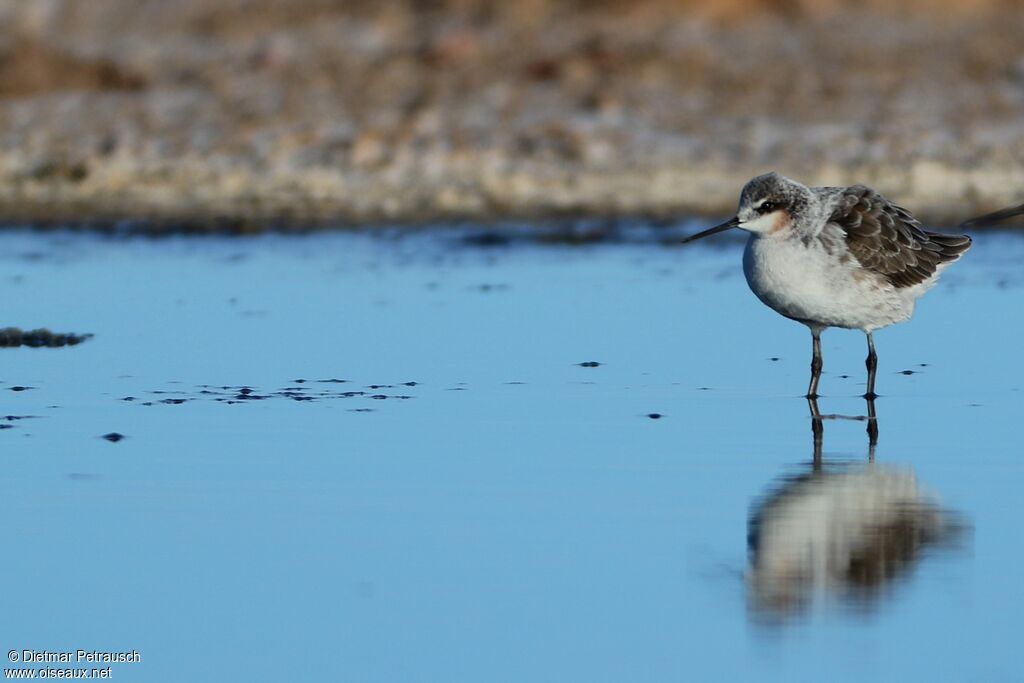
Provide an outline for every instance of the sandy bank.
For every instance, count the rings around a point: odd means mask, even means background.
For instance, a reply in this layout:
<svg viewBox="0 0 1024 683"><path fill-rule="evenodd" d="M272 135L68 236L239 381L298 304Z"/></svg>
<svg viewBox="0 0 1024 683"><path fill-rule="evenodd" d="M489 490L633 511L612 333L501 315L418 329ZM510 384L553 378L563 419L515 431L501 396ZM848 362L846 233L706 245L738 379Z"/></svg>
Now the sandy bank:
<svg viewBox="0 0 1024 683"><path fill-rule="evenodd" d="M771 168L815 184L868 182L927 218L943 220L1024 200L1024 10L1016 3L979 0L973 3L918 0L892 12L879 3L645 1L491 3L467 1L363 3L320 0L121 1L117 0L14 2L0 2L0 218L9 221L117 220L206 221L247 229L277 222L351 223L593 215L664 215L728 212L746 179Z"/></svg>

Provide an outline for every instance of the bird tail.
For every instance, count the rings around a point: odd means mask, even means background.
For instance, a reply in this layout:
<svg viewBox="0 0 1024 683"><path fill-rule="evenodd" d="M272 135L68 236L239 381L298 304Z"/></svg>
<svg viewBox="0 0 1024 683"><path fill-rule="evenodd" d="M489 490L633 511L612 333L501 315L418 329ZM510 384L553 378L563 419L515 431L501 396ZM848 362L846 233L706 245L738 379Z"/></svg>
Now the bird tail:
<svg viewBox="0 0 1024 683"><path fill-rule="evenodd" d="M24 331L18 328L10 327L0 329L0 348L25 346L34 348L47 347L52 348L77 345L91 338L93 334L55 333L45 329L40 329Z"/></svg>

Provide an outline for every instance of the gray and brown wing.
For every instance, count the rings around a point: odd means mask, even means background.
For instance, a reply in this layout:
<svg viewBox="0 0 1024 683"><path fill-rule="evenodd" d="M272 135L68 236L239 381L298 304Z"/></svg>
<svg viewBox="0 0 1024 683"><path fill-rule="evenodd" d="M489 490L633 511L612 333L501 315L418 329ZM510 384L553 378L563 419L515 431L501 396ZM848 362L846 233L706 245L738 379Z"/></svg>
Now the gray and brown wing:
<svg viewBox="0 0 1024 683"><path fill-rule="evenodd" d="M884 277L896 288L910 287L926 281L934 275L939 265L955 260L971 246L971 238L967 236L946 235L925 231L917 220L905 209L889 201L870 188L860 185L844 189L828 221L845 232L847 249L863 267Z"/></svg>

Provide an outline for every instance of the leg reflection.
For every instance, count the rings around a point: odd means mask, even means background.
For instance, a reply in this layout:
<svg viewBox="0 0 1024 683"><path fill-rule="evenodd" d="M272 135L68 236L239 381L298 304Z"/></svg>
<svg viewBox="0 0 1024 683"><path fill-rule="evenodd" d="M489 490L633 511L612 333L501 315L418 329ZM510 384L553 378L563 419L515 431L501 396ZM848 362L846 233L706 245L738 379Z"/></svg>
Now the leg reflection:
<svg viewBox="0 0 1024 683"><path fill-rule="evenodd" d="M832 420L841 419L863 420L867 422L867 433L869 438L868 449L868 462L874 462L879 433L877 413L874 398L866 399L867 414L862 416L851 416L834 414L822 415L816 398L808 397L807 400L812 422L813 452L813 469L818 472L822 466L822 449L824 430L824 420L828 419Z"/></svg>
<svg viewBox="0 0 1024 683"><path fill-rule="evenodd" d="M875 453L879 434L877 417L874 398L869 398L866 400L867 406L867 431L869 438L869 449L868 454L869 462L875 462Z"/></svg>
<svg viewBox="0 0 1024 683"><path fill-rule="evenodd" d="M807 399L809 408L811 413L812 425L813 450L812 469L816 472L820 471L822 467L822 454L824 427L823 420L816 398L808 397Z"/></svg>

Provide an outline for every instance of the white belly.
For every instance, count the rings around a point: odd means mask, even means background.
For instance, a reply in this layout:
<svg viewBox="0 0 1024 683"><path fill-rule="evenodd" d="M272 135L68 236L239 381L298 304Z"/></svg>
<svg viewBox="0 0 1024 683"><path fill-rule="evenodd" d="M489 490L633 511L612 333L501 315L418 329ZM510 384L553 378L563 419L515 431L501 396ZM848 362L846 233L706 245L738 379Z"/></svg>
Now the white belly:
<svg viewBox="0 0 1024 683"><path fill-rule="evenodd" d="M842 246L830 255L817 239L806 245L799 238L751 235L744 253L744 272L749 286L761 301L782 315L804 323L813 328L837 327L869 331L908 319L913 312L915 299L932 283L899 290L883 279L860 269L854 258L840 259Z"/></svg>

